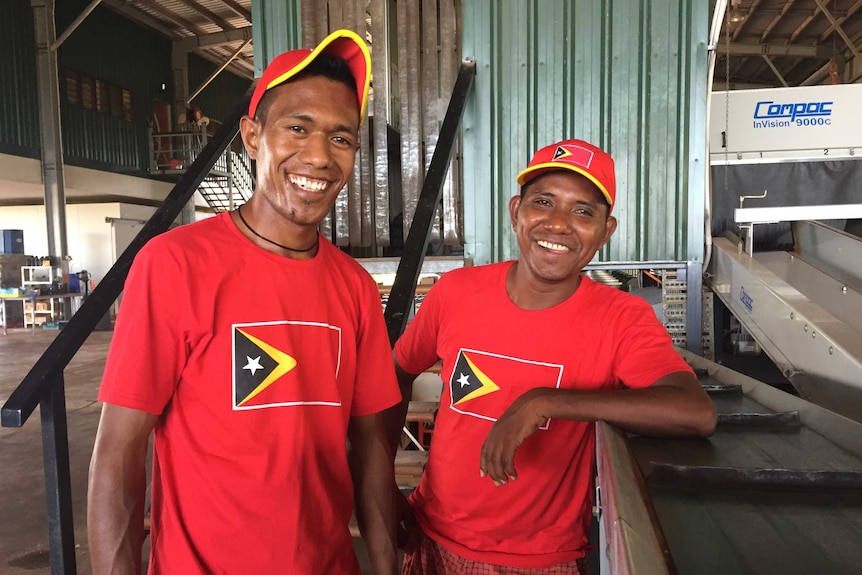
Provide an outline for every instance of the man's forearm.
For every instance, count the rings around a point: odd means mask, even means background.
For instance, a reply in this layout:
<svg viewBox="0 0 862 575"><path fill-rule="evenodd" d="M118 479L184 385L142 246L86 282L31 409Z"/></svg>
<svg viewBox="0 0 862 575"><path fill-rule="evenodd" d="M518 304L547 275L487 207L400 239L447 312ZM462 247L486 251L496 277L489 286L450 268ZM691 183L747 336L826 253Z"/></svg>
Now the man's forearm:
<svg viewBox="0 0 862 575"><path fill-rule="evenodd" d="M661 378L649 387L641 389L579 390L548 388L534 388L517 398L494 423L480 451L479 468L482 476L489 476L498 486L518 477L514 465L514 455L519 446L548 419L564 419L576 421L605 421L628 431L645 435L671 437L692 436L706 437L714 433L717 417L712 402L690 372L678 372Z"/></svg>
<svg viewBox="0 0 862 575"><path fill-rule="evenodd" d="M642 389L624 389L605 391L542 389L533 390L528 394L535 394L540 415L546 418L555 418L585 421L604 421L630 432L657 437L692 436L707 437L713 433L716 422L716 415L711 401L702 389L686 385L655 385Z"/></svg>
<svg viewBox="0 0 862 575"><path fill-rule="evenodd" d="M140 574L143 537L144 508L146 492L146 460L150 434L159 416L109 404L104 404L89 471L88 502L88 534L94 575L111 574Z"/></svg>
<svg viewBox="0 0 862 575"><path fill-rule="evenodd" d="M110 468L106 463L95 460L91 468L88 501L88 531L91 559L94 575L110 574L115 575L140 574L143 537L144 507L146 483L145 470L142 466L134 475Z"/></svg>
<svg viewBox="0 0 862 575"><path fill-rule="evenodd" d="M378 575L391 575L397 573L395 535L396 520L394 502L395 492L393 460L384 431L382 415L375 415L352 419L350 433L350 463L354 484L357 520L365 543L374 573Z"/></svg>
<svg viewBox="0 0 862 575"><path fill-rule="evenodd" d="M386 436L389 442L389 446L392 453L396 452L402 432L412 393L413 383L418 375L406 373L395 361L395 369L400 391L402 396L401 402L383 412L384 426Z"/></svg>

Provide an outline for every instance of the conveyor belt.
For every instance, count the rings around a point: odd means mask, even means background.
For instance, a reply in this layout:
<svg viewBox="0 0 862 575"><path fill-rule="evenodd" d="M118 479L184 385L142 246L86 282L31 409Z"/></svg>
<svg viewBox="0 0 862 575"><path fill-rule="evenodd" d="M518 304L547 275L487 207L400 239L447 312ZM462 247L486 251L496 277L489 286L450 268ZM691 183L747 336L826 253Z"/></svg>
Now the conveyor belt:
<svg viewBox="0 0 862 575"><path fill-rule="evenodd" d="M862 261L862 243L837 231L807 222L796 222L796 234L802 238L817 236L805 250L799 249L794 254L782 252L746 254L738 251L737 245L723 238L715 238L709 286L780 369L805 399L862 423L862 281L859 261ZM846 260L844 271L836 269L836 264Z"/></svg>
<svg viewBox="0 0 862 575"><path fill-rule="evenodd" d="M720 423L715 435L708 440L670 440L633 437L628 440L646 482L647 489L677 571L680 575L745 574L851 574L862 572L862 459L799 422L798 416L782 416L765 425L755 417L750 426L730 417L731 423ZM770 414L777 413L740 392L712 396L721 418L740 414ZM703 383L721 385L708 377Z"/></svg>

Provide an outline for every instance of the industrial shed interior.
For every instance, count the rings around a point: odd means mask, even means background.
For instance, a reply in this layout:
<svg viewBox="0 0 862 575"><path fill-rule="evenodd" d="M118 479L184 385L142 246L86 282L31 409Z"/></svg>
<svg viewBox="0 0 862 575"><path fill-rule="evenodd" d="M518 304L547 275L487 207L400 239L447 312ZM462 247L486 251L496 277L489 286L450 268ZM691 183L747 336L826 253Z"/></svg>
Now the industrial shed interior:
<svg viewBox="0 0 862 575"><path fill-rule="evenodd" d="M578 137L606 148L616 159L618 231L585 271L590 277L647 299L716 405L720 425L708 440L666 440L630 436L604 423L597 424L597 487L592 572L661 575L858 573L862 560L862 341L862 0L593 0L65 0L6 0L1 3L0 164L0 400L3 404L0 434L0 573L89 573L85 484L100 408L96 396L128 266L145 242L163 231L240 207L255 192L254 166L236 132L254 81L273 57L290 48L313 45L334 29L350 28L369 42L373 72L369 120L362 124L355 170L320 229L321 234L364 266L377 280L390 334L398 334L436 280L451 269L517 258L517 244L504 206L517 191L515 176L538 147L563 138ZM406 489L416 486L432 443L441 380L432 369L415 389L396 462L396 480Z"/></svg>

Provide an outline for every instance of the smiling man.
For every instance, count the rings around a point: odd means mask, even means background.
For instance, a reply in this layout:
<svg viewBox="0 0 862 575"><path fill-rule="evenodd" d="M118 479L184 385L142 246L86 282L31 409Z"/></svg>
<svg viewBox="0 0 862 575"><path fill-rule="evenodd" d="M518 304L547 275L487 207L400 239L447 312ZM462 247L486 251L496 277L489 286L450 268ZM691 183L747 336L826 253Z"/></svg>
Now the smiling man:
<svg viewBox="0 0 862 575"><path fill-rule="evenodd" d="M405 551L403 574L586 574L585 556L593 493L594 421L605 420L631 432L660 436L709 436L717 420L712 404L646 301L592 281L580 273L612 235L617 225L612 213L616 193L613 159L604 151L582 140L565 140L540 149L516 179L522 190L507 205L520 252L517 260L448 272L434 287L395 348L396 367L404 401L386 414L391 442L396 442L416 376L442 358L444 386L430 457L420 484L410 499L417 522Z"/></svg>
<svg viewBox="0 0 862 575"><path fill-rule="evenodd" d="M257 163L257 187L250 201L236 210L164 234L149 242L136 258L128 278L99 396L104 405L90 470L88 529L94 573L140 573L146 487L145 466L149 436L154 433L149 574L359 574L348 525L354 504L375 573L388 575L397 572L394 538L393 464L380 413L400 400L376 284L358 263L320 236L318 227L353 171L359 129L368 102L370 59L366 45L356 34L343 29L328 36L313 50L293 50L275 58L260 78L239 128L248 153Z"/></svg>

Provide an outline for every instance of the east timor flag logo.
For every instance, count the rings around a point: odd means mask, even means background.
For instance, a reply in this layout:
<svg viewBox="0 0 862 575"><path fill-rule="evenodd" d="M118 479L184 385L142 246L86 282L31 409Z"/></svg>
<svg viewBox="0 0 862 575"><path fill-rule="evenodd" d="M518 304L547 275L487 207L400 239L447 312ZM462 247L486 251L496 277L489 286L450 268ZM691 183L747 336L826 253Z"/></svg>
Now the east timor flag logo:
<svg viewBox="0 0 862 575"><path fill-rule="evenodd" d="M321 323L281 321L264 323L233 325L233 410L242 410L286 406L311 405L341 405L337 384L337 378L341 352L341 332L339 328Z"/></svg>
<svg viewBox="0 0 862 575"><path fill-rule="evenodd" d="M451 407L454 411L488 420L495 421L516 398L533 387L559 387L563 369L562 365L539 362L481 351L461 348L450 378Z"/></svg>

